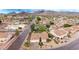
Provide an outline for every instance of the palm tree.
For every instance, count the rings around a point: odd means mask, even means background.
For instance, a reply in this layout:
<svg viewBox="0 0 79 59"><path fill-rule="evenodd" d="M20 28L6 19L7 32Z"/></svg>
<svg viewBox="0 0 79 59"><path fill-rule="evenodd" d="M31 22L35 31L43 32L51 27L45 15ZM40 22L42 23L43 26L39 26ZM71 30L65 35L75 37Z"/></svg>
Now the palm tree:
<svg viewBox="0 0 79 59"><path fill-rule="evenodd" d="M39 43L40 48L42 48L43 44L44 45L41 38L40 36Z"/></svg>

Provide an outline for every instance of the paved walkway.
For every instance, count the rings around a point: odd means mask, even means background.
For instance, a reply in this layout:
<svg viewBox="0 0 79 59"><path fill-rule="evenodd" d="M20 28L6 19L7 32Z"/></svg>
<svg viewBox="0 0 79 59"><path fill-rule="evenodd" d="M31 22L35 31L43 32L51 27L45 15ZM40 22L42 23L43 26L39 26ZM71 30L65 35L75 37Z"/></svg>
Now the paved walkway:
<svg viewBox="0 0 79 59"><path fill-rule="evenodd" d="M21 34L20 36L19 34L19 36L8 49L9 50L15 50L19 49L21 45L25 39L28 33L29 33L29 29L24 30Z"/></svg>
<svg viewBox="0 0 79 59"><path fill-rule="evenodd" d="M30 32L31 28L30 30L30 26L34 23L34 19L29 25L25 27L25 29L19 36L12 44L8 49L9 50L18 50L20 48L26 37Z"/></svg>

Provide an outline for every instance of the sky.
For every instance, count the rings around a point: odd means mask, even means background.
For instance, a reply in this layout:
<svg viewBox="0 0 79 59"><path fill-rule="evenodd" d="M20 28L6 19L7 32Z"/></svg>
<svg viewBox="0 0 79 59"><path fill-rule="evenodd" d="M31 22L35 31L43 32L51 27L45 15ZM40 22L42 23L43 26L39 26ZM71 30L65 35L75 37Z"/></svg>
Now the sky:
<svg viewBox="0 0 79 59"><path fill-rule="evenodd" d="M75 12L79 12L79 9L0 9L0 13L6 14L10 13L14 13L12 12L16 13L25 12L32 13L39 10L45 10L58 11L62 11Z"/></svg>
<svg viewBox="0 0 79 59"><path fill-rule="evenodd" d="M37 9L40 8L38 9L42 8L40 9L44 8L55 9L60 9L58 8L63 9L79 9L79 0L18 0L20 1L16 0L1 0L0 2L0 6L3 6L3 8L6 7L16 8L14 9L22 7L20 8L23 8L27 7L27 8L31 9L32 7Z"/></svg>
<svg viewBox="0 0 79 59"><path fill-rule="evenodd" d="M4 13L5 14L15 12L15 13L26 12L32 12L32 9L0 9L0 13Z"/></svg>
<svg viewBox="0 0 79 59"><path fill-rule="evenodd" d="M12 12L16 13L25 12L32 13L36 11L42 10L46 10L57 11L62 11L75 12L79 12L79 10L77 9L0 9L0 13L6 14L10 13L14 13Z"/></svg>
<svg viewBox="0 0 79 59"><path fill-rule="evenodd" d="M33 12L37 10L38 8L38 10L42 9L49 10L62 11L68 11L75 12L79 12L79 0L18 0L20 1L16 0L1 0L0 3L0 13L9 13L14 12L18 13L19 12L24 12L22 11L27 12Z"/></svg>

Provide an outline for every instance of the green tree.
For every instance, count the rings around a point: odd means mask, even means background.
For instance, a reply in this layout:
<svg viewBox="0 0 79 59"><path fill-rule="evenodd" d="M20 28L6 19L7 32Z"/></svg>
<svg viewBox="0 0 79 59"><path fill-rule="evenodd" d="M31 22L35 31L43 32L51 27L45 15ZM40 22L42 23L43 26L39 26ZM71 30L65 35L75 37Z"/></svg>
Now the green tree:
<svg viewBox="0 0 79 59"><path fill-rule="evenodd" d="M47 30L46 26L42 25L38 25L38 31L41 32L47 31Z"/></svg>
<svg viewBox="0 0 79 59"><path fill-rule="evenodd" d="M41 38L40 36L39 43L40 48L42 48L43 44L44 45Z"/></svg>
<svg viewBox="0 0 79 59"><path fill-rule="evenodd" d="M17 37L19 34L19 30L17 28L15 34Z"/></svg>
<svg viewBox="0 0 79 59"><path fill-rule="evenodd" d="M37 26L37 30L38 32L42 32L47 31L47 30L46 26L40 24L38 25Z"/></svg>
<svg viewBox="0 0 79 59"><path fill-rule="evenodd" d="M36 20L41 21L41 18L39 17L36 18L38 19Z"/></svg>
<svg viewBox="0 0 79 59"><path fill-rule="evenodd" d="M31 26L31 30L32 32L35 31L35 24L32 24Z"/></svg>
<svg viewBox="0 0 79 59"><path fill-rule="evenodd" d="M38 32L42 32L47 31L47 27L41 24L33 24L31 27L31 31L34 32L32 31Z"/></svg>

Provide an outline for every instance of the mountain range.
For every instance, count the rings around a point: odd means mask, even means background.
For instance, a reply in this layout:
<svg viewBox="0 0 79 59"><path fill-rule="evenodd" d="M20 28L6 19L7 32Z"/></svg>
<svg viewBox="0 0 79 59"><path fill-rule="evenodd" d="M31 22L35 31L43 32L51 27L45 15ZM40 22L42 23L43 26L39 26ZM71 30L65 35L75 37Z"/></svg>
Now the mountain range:
<svg viewBox="0 0 79 59"><path fill-rule="evenodd" d="M54 11L59 12L79 12L79 10L73 9L50 9L52 10L48 9L0 9L0 13L8 14L9 13L19 13L23 12L34 13L35 11L35 13L48 12L48 11L51 12L49 11L54 12L52 11L56 12Z"/></svg>

